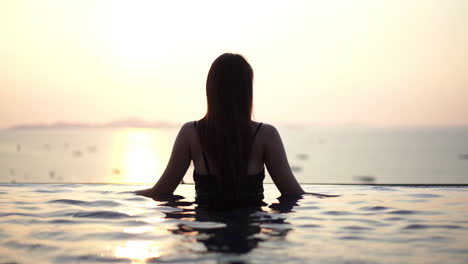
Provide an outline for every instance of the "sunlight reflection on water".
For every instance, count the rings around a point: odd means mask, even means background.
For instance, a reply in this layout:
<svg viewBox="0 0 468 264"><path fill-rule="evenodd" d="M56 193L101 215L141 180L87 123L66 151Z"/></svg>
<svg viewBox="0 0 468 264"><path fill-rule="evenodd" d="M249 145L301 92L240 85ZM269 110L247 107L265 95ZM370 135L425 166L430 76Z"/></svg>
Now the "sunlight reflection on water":
<svg viewBox="0 0 468 264"><path fill-rule="evenodd" d="M313 183L365 183L390 184L467 184L468 162L460 156L468 147L468 133L461 129L414 129L410 130L364 129L358 131L337 129L328 131L303 127L305 128L280 128L290 163L300 184ZM0 182L20 183L135 183L154 184L165 168L179 128L146 129L127 128L123 129L62 129L40 130L14 130L0 131ZM193 183L192 177L193 165L185 175L184 182ZM266 183L272 182L267 172Z"/></svg>
<svg viewBox="0 0 468 264"><path fill-rule="evenodd" d="M137 182L142 183L155 182L164 169L165 161L168 157L165 154L170 152L171 145L167 139L167 135L158 130L152 129L129 129L118 131L114 136L112 142L112 152L111 163L113 168L113 175L107 180L111 182L128 183L133 183Z"/></svg>
<svg viewBox="0 0 468 264"><path fill-rule="evenodd" d="M157 258L161 256L161 252L159 247L156 242L150 241L126 241L123 246L117 245L114 250L114 256L118 258L126 258L130 260L132 264L135 263L146 263L146 259L151 258Z"/></svg>
<svg viewBox="0 0 468 264"><path fill-rule="evenodd" d="M183 184L178 187L174 197L156 201L148 198L136 196L132 191L147 187L143 186L112 184L2 184L0 188L0 263L35 263L39 264L60 263L271 263L429 263L467 263L468 253L466 249L468 234L467 188L462 186L456 187L424 186L304 185L305 191L341 195L340 197L322 199L312 196L293 198L279 197L279 192L273 184L265 184L265 201L268 205L261 208L223 211L211 211L198 208L194 202L194 185Z"/></svg>

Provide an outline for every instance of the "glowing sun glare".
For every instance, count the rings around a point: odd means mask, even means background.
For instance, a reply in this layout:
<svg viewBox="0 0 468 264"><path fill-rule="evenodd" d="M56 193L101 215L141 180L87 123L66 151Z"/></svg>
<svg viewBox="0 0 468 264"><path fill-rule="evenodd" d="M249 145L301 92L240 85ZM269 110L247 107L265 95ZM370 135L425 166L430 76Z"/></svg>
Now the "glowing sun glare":
<svg viewBox="0 0 468 264"><path fill-rule="evenodd" d="M161 151L163 152L166 147L165 142L158 131L139 129L131 129L127 130L119 131L116 135L114 140L115 144L113 153L114 155L112 163L114 168L113 171L113 182L128 183L154 183L157 179L158 175L161 171Z"/></svg>
<svg viewBox="0 0 468 264"><path fill-rule="evenodd" d="M145 68L159 64L162 58L172 47L170 40L175 36L171 36L171 28L174 25L167 25L167 14L161 10L164 10L164 1L113 1L110 3L104 4L100 7L102 20L99 24L101 25L99 35L112 54L118 59L122 59L124 63L130 67Z"/></svg>

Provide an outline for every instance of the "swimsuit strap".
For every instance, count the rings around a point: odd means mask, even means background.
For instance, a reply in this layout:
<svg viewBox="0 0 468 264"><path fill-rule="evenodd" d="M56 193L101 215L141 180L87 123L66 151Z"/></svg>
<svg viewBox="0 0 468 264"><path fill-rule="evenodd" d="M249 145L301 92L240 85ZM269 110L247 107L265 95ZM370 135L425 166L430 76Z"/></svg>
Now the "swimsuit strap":
<svg viewBox="0 0 468 264"><path fill-rule="evenodd" d="M263 123L259 123L257 126L253 136L252 143L254 141L257 134L259 130Z"/></svg>
<svg viewBox="0 0 468 264"><path fill-rule="evenodd" d="M206 155L203 149L202 150L202 155L204 160L205 166L207 170L208 174L210 174L210 169L209 164L207 160ZM263 123L259 123L257 126L253 135L252 142L254 141L257 134L259 130ZM194 121L194 127L197 128L197 121Z"/></svg>
<svg viewBox="0 0 468 264"><path fill-rule="evenodd" d="M210 169L205 153L203 149L202 150L202 155L204 160L205 166L207 170L208 174L210 174ZM194 125L196 129L197 127L197 121L194 121Z"/></svg>
<svg viewBox="0 0 468 264"><path fill-rule="evenodd" d="M256 128L252 137L252 147L253 145L253 144L255 140L257 134L259 130L263 123L259 123ZM249 156L250 154L251 156L251 154L253 150L253 148L251 148Z"/></svg>

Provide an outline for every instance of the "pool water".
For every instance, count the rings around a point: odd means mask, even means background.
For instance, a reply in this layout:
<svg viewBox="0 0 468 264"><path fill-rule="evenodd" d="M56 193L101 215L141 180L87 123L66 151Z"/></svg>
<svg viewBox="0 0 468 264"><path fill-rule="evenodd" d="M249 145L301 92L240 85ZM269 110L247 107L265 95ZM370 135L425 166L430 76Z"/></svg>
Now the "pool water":
<svg viewBox="0 0 468 264"><path fill-rule="evenodd" d="M243 209L225 212L213 212L197 209L194 201L194 185L180 185L174 194L180 195L160 201L134 195L132 191L147 187L143 186L110 184L2 184L0 190L0 263L234 263L468 263L468 186L385 186L359 185L304 185L305 191L341 195L333 198L320 198L309 195L298 199L278 198L279 194L274 185L265 184L265 202L269 204L259 210Z"/></svg>

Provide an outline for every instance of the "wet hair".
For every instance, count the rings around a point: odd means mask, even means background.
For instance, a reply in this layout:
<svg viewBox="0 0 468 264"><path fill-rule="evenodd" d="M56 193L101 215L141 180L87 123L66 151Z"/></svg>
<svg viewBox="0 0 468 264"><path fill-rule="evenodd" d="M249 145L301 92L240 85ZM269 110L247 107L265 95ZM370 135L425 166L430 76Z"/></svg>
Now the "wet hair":
<svg viewBox="0 0 468 264"><path fill-rule="evenodd" d="M247 175L249 157L252 145L252 134L251 123L253 100L253 70L245 58L238 54L226 53L218 57L213 63L209 71L206 84L207 108L207 113L198 126L202 147L206 154L213 163L210 168L214 167L210 173L216 175L220 197L227 202L234 202L238 199L241 187Z"/></svg>

